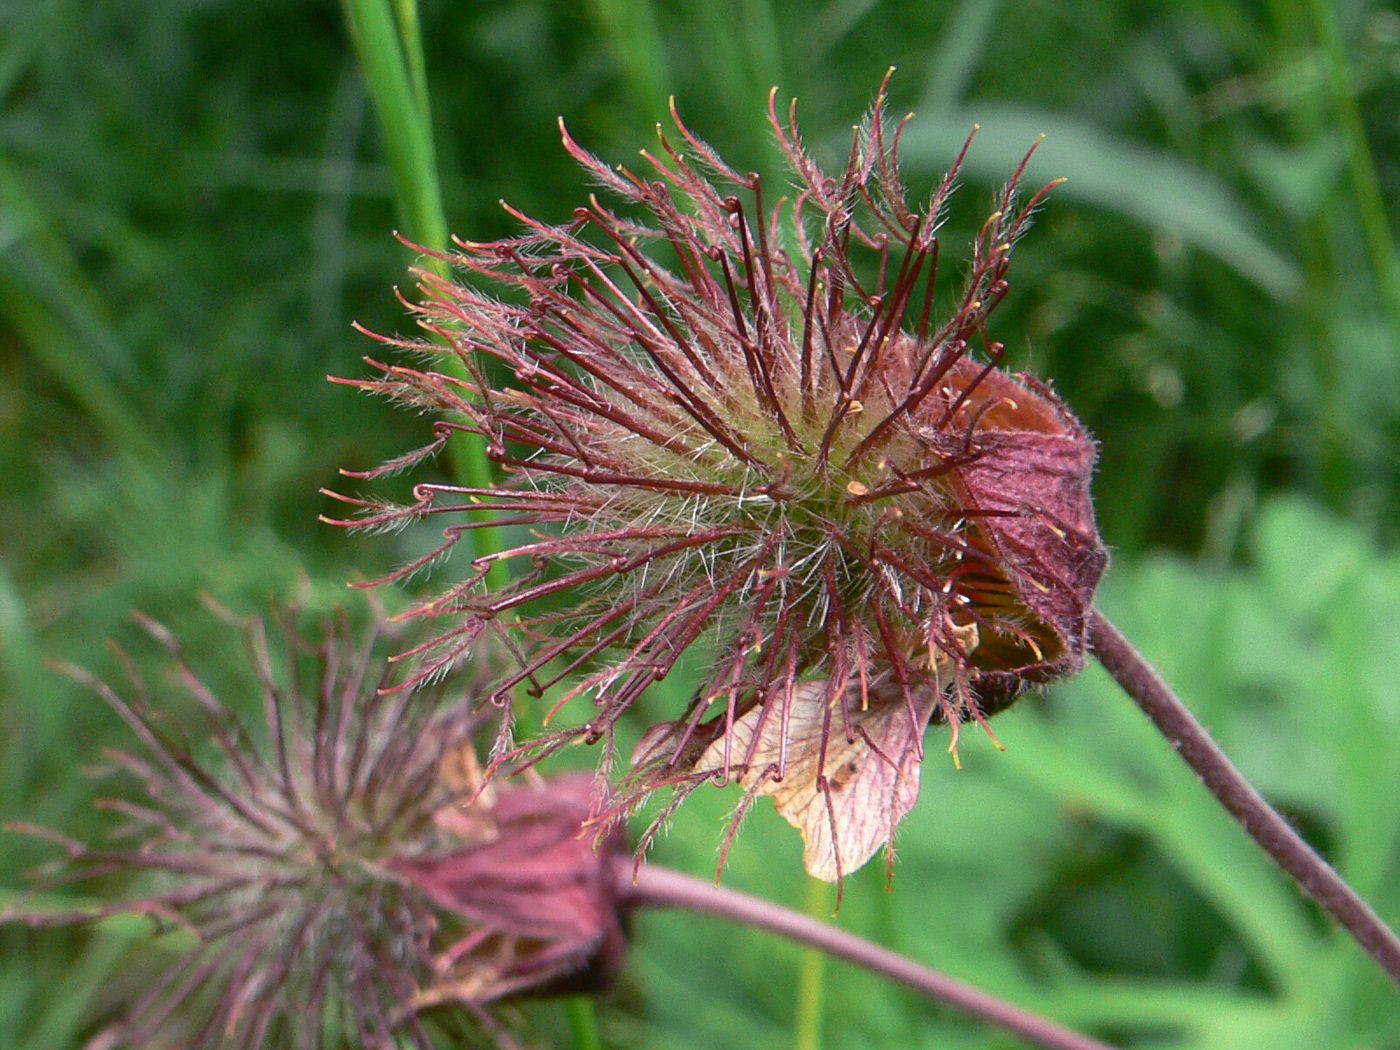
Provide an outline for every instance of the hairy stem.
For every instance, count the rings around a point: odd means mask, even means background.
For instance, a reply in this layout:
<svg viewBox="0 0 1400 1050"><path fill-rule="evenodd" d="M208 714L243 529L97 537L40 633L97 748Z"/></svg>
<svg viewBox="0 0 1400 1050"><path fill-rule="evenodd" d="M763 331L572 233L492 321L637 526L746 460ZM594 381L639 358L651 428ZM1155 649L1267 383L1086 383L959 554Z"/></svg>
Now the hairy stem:
<svg viewBox="0 0 1400 1050"><path fill-rule="evenodd" d="M1042 1050L1113 1050L1112 1047L958 981L836 927L770 901L662 867L645 864L636 869L631 859L618 860L615 870L619 899L631 905L685 909L763 928L844 959L907 986L935 1002L1011 1031Z"/></svg>
<svg viewBox="0 0 1400 1050"><path fill-rule="evenodd" d="M1100 663L1147 715L1207 787L1263 849L1354 937L1396 984L1400 986L1400 939L1339 874L1300 837L1287 821L1260 796L1150 664L1110 621L1095 609L1091 621L1090 642Z"/></svg>

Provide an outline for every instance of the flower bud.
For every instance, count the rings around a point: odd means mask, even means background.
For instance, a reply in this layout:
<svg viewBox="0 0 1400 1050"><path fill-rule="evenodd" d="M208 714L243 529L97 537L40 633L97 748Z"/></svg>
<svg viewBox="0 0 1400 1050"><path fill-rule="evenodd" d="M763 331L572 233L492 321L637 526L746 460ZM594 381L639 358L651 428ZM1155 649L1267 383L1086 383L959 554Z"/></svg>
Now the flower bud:
<svg viewBox="0 0 1400 1050"><path fill-rule="evenodd" d="M452 810L452 826L469 837L459 848L417 857L397 857L388 866L440 908L466 921L468 932L435 959L436 980L418 996L419 1005L448 1001L483 1003L522 994L541 995L599 991L608 984L621 964L626 945L614 891L615 861L631 852L625 837L617 828L604 833L601 840L586 826L593 806L593 777L569 773L544 781L504 783Z"/></svg>

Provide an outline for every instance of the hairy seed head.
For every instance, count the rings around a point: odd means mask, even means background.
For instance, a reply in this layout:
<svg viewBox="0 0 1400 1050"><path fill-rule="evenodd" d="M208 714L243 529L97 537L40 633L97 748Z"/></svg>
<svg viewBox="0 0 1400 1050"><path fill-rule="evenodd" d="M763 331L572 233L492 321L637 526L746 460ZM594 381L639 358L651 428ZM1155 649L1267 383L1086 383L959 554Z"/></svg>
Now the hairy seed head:
<svg viewBox="0 0 1400 1050"><path fill-rule="evenodd" d="M1045 191L1020 199L1017 169L973 243L965 286L945 320L931 316L942 214L962 157L923 204L910 204L899 174L899 126L886 125L883 86L842 171L826 175L801 145L793 106L784 121L770 99L770 121L797 185L794 200L771 202L757 176L732 169L676 117L679 144L662 137L648 175L608 167L564 133L565 147L594 179L628 205L625 215L592 198L561 226L518 215L523 233L444 256L466 279L459 283L423 272L419 321L445 345L384 340L425 355L452 356L472 379L392 364L359 386L441 412L433 452L457 429L480 433L508 480L492 490L420 484L409 507L361 504L357 525L482 510L535 530L533 540L475 559L473 571L417 610L452 624L422 651L424 678L455 661L481 632L528 639L517 668L494 685L500 697L521 686L536 694L574 675L565 697L592 695L595 716L537 741L544 750L577 736L610 742L619 716L694 643L713 654L690 709L648 735L623 804L663 782L683 789L710 778L782 783L803 745L817 757L802 777L835 813L825 755L860 740L862 711L889 702L910 724L898 737L917 757L926 720L984 722L1027 687L1079 669L1085 661L1087 610L1106 561L1088 493L1096 448L1081 424L1042 382L998 369L1004 348L988 334L987 319L1006 293L1009 256ZM492 587L487 571L499 560L517 567L509 583ZM819 718L797 718L817 681ZM701 757L726 738L720 767ZM442 551L472 524L449 526ZM880 759L899 770L903 754Z"/></svg>
<svg viewBox="0 0 1400 1050"><path fill-rule="evenodd" d="M475 763L471 749L472 703L437 690L388 692L382 623L358 641L343 621L329 626L314 640L297 632L287 617L280 647L269 647L261 619L243 622L254 687L266 717L260 744L192 668L169 632L148 620L146 626L174 657L174 677L200 708L203 723L194 734L152 700L131 662L132 699L75 669L133 729L143 749L110 757L143 783L148 799L107 804L127 818L120 848L90 847L29 826L15 828L56 840L67 848L69 864L47 880L49 887L125 871L152 880L143 894L90 910L62 913L9 910L0 919L39 926L92 921L112 914L144 914L190 941L120 1022L97 1036L91 1048L179 1044L202 1048L359 1047L383 1050L437 1046L422 1015L427 1008L450 1002L463 1008L448 1026L468 1023L514 1045L482 1005L500 998L548 991L571 978L612 972L621 953L622 938L606 868L620 847L615 837L597 851L582 827L591 807L574 780L555 788L510 779L483 790L456 772ZM490 877L506 859L520 877L508 887Z"/></svg>

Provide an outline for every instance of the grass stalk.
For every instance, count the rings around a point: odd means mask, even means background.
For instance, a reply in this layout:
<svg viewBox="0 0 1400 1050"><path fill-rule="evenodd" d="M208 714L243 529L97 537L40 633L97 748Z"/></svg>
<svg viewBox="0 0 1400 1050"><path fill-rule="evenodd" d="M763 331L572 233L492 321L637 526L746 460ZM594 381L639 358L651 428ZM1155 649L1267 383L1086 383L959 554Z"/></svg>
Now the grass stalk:
<svg viewBox="0 0 1400 1050"><path fill-rule="evenodd" d="M820 1050L822 1038L822 1020L824 1005L825 975L825 953L818 948L810 946L804 950L800 963L796 1002L793 1050ZM820 921L830 915L832 908L831 885L809 877L804 910L807 916Z"/></svg>
<svg viewBox="0 0 1400 1050"><path fill-rule="evenodd" d="M1374 160L1356 100L1350 66L1336 19L1335 4L1330 0L1306 0L1323 53L1331 99L1345 147L1350 181L1376 281L1379 300L1390 324L1396 346L1400 348L1400 260L1386 211Z"/></svg>
<svg viewBox="0 0 1400 1050"><path fill-rule="evenodd" d="M603 1045L598 1027L596 1013L592 999L586 996L580 995L568 998L564 1005L571 1033L573 1050L602 1050Z"/></svg>
<svg viewBox="0 0 1400 1050"><path fill-rule="evenodd" d="M663 121L667 115L666 99L670 93L670 74L665 54L664 42L651 0L591 0L589 5L603 33L610 41L618 63L626 78L639 109L654 121Z"/></svg>
<svg viewBox="0 0 1400 1050"><path fill-rule="evenodd" d="M421 23L416 0L395 0L395 13L413 95L418 108L420 121L429 129L429 146L433 146L431 132L431 108L426 76L426 64L422 46Z"/></svg>
<svg viewBox="0 0 1400 1050"><path fill-rule="evenodd" d="M396 194L409 240L439 253L451 247L438 176L417 0L342 0L345 18L380 126ZM495 475L480 435L458 433L448 444L449 468L456 483L478 489L492 486ZM501 546L497 528L474 530L470 535L473 557L497 551ZM492 586L504 584L507 572L505 562L493 562L488 579ZM439 261L427 260L426 266L442 274L447 268ZM464 368L448 368L458 378L467 378Z"/></svg>

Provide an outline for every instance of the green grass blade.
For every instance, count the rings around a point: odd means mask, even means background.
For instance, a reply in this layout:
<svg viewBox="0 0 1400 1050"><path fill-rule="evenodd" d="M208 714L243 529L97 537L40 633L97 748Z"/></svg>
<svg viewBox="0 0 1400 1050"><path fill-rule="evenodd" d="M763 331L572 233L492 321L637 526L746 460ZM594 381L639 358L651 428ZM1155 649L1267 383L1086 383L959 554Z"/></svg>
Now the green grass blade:
<svg viewBox="0 0 1400 1050"><path fill-rule="evenodd" d="M395 12L413 94L419 110L419 118L426 127L431 127L430 99L426 75L426 64L422 47L421 24L416 0L395 0Z"/></svg>
<svg viewBox="0 0 1400 1050"><path fill-rule="evenodd" d="M28 70L34 56L52 36L54 25L65 7L75 6L74 0L44 0L35 4L16 28L9 28L0 50L0 102L6 101Z"/></svg>
<svg viewBox="0 0 1400 1050"><path fill-rule="evenodd" d="M826 954L819 949L808 947L802 951L798 981L793 1044L794 1050L820 1050L822 1041L822 1022L825 1000ZM829 919L833 908L832 888L829 884L809 877L804 911L809 915L824 921Z"/></svg>
<svg viewBox="0 0 1400 1050"><path fill-rule="evenodd" d="M603 1045L598 1028L596 1012L592 999L582 994L568 998L564 1005L571 1033L573 1050L602 1050Z"/></svg>
<svg viewBox="0 0 1400 1050"><path fill-rule="evenodd" d="M380 125L400 205L406 220L410 239L433 251L445 251L450 245L437 170L428 93L415 0L397 0L397 11L391 11L388 0L344 0L345 15ZM474 488L491 488L495 477L481 436L458 433L449 444L452 471L459 483ZM468 537L474 557L501 549L497 528L477 529ZM488 578L495 586L504 581L507 566L499 561L492 564ZM428 267L445 273L445 264L429 260ZM461 379L465 372L454 369Z"/></svg>
<svg viewBox="0 0 1400 1050"><path fill-rule="evenodd" d="M1041 134L1047 136L1028 167L1026 186L1063 175L1069 180L1054 192L1057 198L1073 199L1125 215L1151 227L1164 227L1177 231L1187 243L1220 259L1278 300L1290 299L1302 285L1297 265L1264 242L1252 217L1223 184L1205 171L1175 157L1118 139L1076 117L1034 111L1021 106L981 104L953 113L914 116L901 142L907 164L939 171L953 159L975 123L981 127L963 166L965 175L992 183L1002 183Z"/></svg>
<svg viewBox="0 0 1400 1050"><path fill-rule="evenodd" d="M411 80L410 65L396 20L387 0L344 0L346 19L378 118L400 206L403 211L409 237L431 250L442 251L450 244L442 205L430 124L424 106L420 104Z"/></svg>
<svg viewBox="0 0 1400 1050"><path fill-rule="evenodd" d="M651 0L591 0L590 6L604 34L608 38L641 110L652 120L661 121L667 116L667 99L671 94L671 77L666 58L664 43Z"/></svg>
<svg viewBox="0 0 1400 1050"><path fill-rule="evenodd" d="M961 0L941 36L928 67L929 71L920 108L932 112L949 112L960 103L993 34L1001 0Z"/></svg>
<svg viewBox="0 0 1400 1050"><path fill-rule="evenodd" d="M74 968L66 975L64 994L49 997L46 1010L28 1037L30 1045L38 1047L60 1047L76 1043L87 1017L89 1006L112 976L118 965L131 946L132 937L115 935L105 930L93 937Z"/></svg>
<svg viewBox="0 0 1400 1050"><path fill-rule="evenodd" d="M1367 247L1375 273L1378 294L1391 326L1396 343L1400 348L1400 263L1381 191L1375 163L1356 101L1349 64L1337 22L1334 6L1329 0L1308 0L1308 6L1325 55L1328 83L1346 150L1349 175Z"/></svg>
<svg viewBox="0 0 1400 1050"><path fill-rule="evenodd" d="M120 379L131 373L127 349L102 311L102 303L64 240L54 232L21 181L5 166L0 164L0 313L22 337L30 356L58 381L102 434L111 450L153 458L164 443L155 432L151 414L139 412L133 403L134 395L122 390Z"/></svg>

